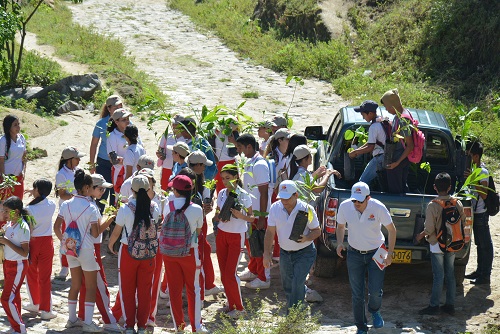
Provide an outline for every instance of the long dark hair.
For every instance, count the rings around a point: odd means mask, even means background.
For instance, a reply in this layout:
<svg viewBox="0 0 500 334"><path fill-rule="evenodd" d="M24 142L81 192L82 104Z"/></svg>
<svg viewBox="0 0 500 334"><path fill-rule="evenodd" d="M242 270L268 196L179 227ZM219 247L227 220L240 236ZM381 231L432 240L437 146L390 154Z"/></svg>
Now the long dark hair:
<svg viewBox="0 0 500 334"><path fill-rule="evenodd" d="M82 169L77 169L75 172L74 182L74 186L77 191L77 192L81 192L84 186L88 185L88 186L92 187L93 183L92 179L90 175L85 173Z"/></svg>
<svg viewBox="0 0 500 334"><path fill-rule="evenodd" d="M24 207L22 201L19 197L15 196L11 196L13 197L10 197L2 203L3 205L4 206L12 210L17 210L19 211L19 215L29 224L32 220L27 211Z"/></svg>
<svg viewBox="0 0 500 334"><path fill-rule="evenodd" d="M146 189L140 188L136 193L136 209L134 219L134 223L133 227L135 228L142 220L147 228L150 227L152 215L151 212L151 200Z"/></svg>
<svg viewBox="0 0 500 334"><path fill-rule="evenodd" d="M62 169L65 164L66 166L67 161L70 160L71 160L71 158L69 159L61 159L59 162L58 167L58 171Z"/></svg>
<svg viewBox="0 0 500 334"><path fill-rule="evenodd" d="M113 132L113 130L117 128L117 125L115 121L112 117L110 117L110 121L107 123L109 124L107 128L107 132L108 134L112 132Z"/></svg>
<svg viewBox="0 0 500 334"><path fill-rule="evenodd" d="M293 177L297 174L299 166L302 161L309 156L309 155L301 159L296 159L295 155L292 154L289 164L290 168L290 174L289 179L293 179Z"/></svg>
<svg viewBox="0 0 500 334"><path fill-rule="evenodd" d="M52 190L52 182L45 178L40 178L42 179L38 179L33 182L33 189L35 189L36 188L40 196L37 197L32 200L28 205L33 205L37 204L42 201L48 196L49 196Z"/></svg>
<svg viewBox="0 0 500 334"><path fill-rule="evenodd" d="M295 148L300 145L307 145L307 138L303 135L299 134L295 134L290 137L289 143L287 147L287 149L284 155L284 157L291 157Z"/></svg>
<svg viewBox="0 0 500 334"><path fill-rule="evenodd" d="M192 190L178 190L176 189L180 196L185 198L185 202L183 206L180 209L176 210L178 213L184 211L190 205L192 193Z"/></svg>
<svg viewBox="0 0 500 334"><path fill-rule="evenodd" d="M192 169L188 167L184 167L179 171L177 175L185 175L189 177L193 183L195 182L196 178L196 174Z"/></svg>
<svg viewBox="0 0 500 334"><path fill-rule="evenodd" d="M4 134L6 138L6 144L5 159L7 159L11 144L12 139L10 134L10 130L14 122L19 119L17 116L13 115L8 115L4 117L3 122L3 128Z"/></svg>

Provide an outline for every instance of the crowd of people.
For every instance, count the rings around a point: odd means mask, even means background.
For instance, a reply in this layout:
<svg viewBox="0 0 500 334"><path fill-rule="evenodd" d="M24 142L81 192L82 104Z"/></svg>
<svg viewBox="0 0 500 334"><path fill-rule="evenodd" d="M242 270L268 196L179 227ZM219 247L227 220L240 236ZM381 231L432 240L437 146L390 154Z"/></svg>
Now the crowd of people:
<svg viewBox="0 0 500 334"><path fill-rule="evenodd" d="M41 319L49 320L58 316L52 309L51 291L52 261L54 255L53 232L59 241L61 271L55 276L62 280L71 274L71 287L68 294L66 328L81 327L82 332L108 332L143 333L155 326L159 298L167 299L176 331L182 332L186 326L182 299L185 288L189 321L193 332L207 332L201 314L204 297L224 292L228 302L221 311L235 320L246 313L241 293L241 280L249 290L270 288L270 268L277 260L288 309L303 304L307 289L306 282L316 256L314 240L322 233L314 207L316 194L321 193L331 177L342 178L341 173L323 166L314 171L310 170L314 153L305 136L289 131L287 118L279 116L257 124L255 133L240 133L239 121L234 116L224 116L229 130L216 128L214 137L205 138L197 134L197 120L183 115L175 115L161 139L154 155L147 153L141 140L139 129L129 121L131 114L118 95L108 97L92 133L90 148L90 174L80 168L80 159L87 155L74 147L66 147L61 153L54 185L50 176L36 180L28 191L23 189L26 164L26 140L20 132L19 118L10 115L3 120L4 135L0 139L0 170L5 187L1 190L3 235L0 240L5 249L4 284L1 300L14 334L28 332L21 316L21 309L39 313ZM361 182L354 185L351 198L339 206L337 237L342 241L345 224L349 224L347 260L353 296L353 311L359 334L367 331L364 292L365 271L369 273L370 299L368 305L375 328L384 326L380 310L384 270L374 269L371 256L386 240L380 229L383 224L389 230L388 253L393 252L396 229L384 205L371 197L368 184L380 164L378 145L386 140L384 132L372 125L367 145L350 153L351 157L372 151L374 158L363 174ZM104 233L108 236L107 251L117 256L119 290L113 306L100 253ZM404 188L408 149L411 145L411 135L405 133L399 154L388 168L399 181L394 186ZM217 285L208 235L207 215L214 211L212 222L222 286ZM480 280L489 280L491 265L486 249L491 243L485 235L481 264L472 276ZM356 110L375 125L377 104L367 100ZM391 113L406 112L400 105L392 105L396 93L389 91L381 99ZM20 290L25 278L30 304L21 305ZM238 270L245 246L248 250L249 262L243 273ZM423 234L432 245L434 231L427 223ZM445 196L446 185L436 179L436 188L440 196ZM102 328L93 319L96 305L101 316ZM155 178L155 166L162 168L159 186ZM48 198L53 189L59 199L57 204ZM26 193L33 198L26 207L22 200ZM344 247L341 243L337 251L339 256L344 256ZM481 216L481 198L474 211ZM391 256L384 260L384 267L391 264ZM437 306L433 296L430 307Z"/></svg>

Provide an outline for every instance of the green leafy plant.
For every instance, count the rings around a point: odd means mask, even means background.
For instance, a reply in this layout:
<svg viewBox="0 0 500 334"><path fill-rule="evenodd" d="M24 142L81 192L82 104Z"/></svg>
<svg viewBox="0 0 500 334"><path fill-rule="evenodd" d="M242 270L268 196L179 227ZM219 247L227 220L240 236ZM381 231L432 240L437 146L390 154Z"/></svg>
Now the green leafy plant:
<svg viewBox="0 0 500 334"><path fill-rule="evenodd" d="M2 178L3 180L0 184L0 189L2 193L2 197L0 199L3 200L12 196L15 186L19 185L21 184L17 181L17 177L15 176L8 175L2 174Z"/></svg>

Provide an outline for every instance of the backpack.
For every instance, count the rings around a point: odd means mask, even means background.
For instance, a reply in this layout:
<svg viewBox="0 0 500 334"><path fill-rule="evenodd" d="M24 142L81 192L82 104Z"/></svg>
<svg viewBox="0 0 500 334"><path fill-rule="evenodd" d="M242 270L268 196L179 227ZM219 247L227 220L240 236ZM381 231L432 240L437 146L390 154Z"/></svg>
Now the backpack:
<svg viewBox="0 0 500 334"><path fill-rule="evenodd" d="M75 220L72 217L69 204L68 209L70 215L71 221L65 230L62 237L60 250L60 254L64 255L77 257L79 256L83 240L85 238L87 231L86 232L82 239L82 237L76 221L77 221L90 206L90 205L85 208Z"/></svg>
<svg viewBox="0 0 500 334"><path fill-rule="evenodd" d="M418 127L419 122L413 118L409 112L406 114L401 114L401 116L409 121L410 125L414 127L411 131L414 147L407 157L410 162L415 163L419 163L423 156L423 151L425 143L425 136L421 130ZM402 143L404 148L405 147L403 139Z"/></svg>
<svg viewBox="0 0 500 334"><path fill-rule="evenodd" d="M384 132L386 136L386 142L391 141L392 127L392 125L390 121L386 119L382 120L384 121L379 122L381 125ZM376 144L382 148L383 150L385 147L385 143L381 143L380 141L376 141Z"/></svg>
<svg viewBox="0 0 500 334"><path fill-rule="evenodd" d="M276 169L276 164L275 159L271 158L267 159L261 156L255 160L255 164L256 163L261 160L263 160L267 163L269 171L269 174L270 184L276 184L277 180ZM253 164L252 166L252 172L253 170Z"/></svg>
<svg viewBox="0 0 500 334"><path fill-rule="evenodd" d="M499 195L496 191L495 185L492 176L489 176L489 179L487 192L487 196L484 200L485 205L489 216L495 216L500 210L500 199Z"/></svg>
<svg viewBox="0 0 500 334"><path fill-rule="evenodd" d="M276 181L274 185L274 192L277 193L279 192L279 188L280 184L284 181L289 180L288 169L289 168L285 165L284 167L279 170L276 176Z"/></svg>
<svg viewBox="0 0 500 334"><path fill-rule="evenodd" d="M452 198L446 201L444 200L435 199L431 201L437 203L442 207L442 221L441 228L437 234L437 238L440 249L444 252L459 252L465 245L464 229L460 214L456 205L458 199Z"/></svg>
<svg viewBox="0 0 500 334"><path fill-rule="evenodd" d="M184 257L188 256L191 248L191 242L196 233L192 234L191 231L191 227L185 213L185 211L177 212L172 201L169 204L170 211L164 220L160 235L160 252L165 255L173 257Z"/></svg>
<svg viewBox="0 0 500 334"><path fill-rule="evenodd" d="M146 227L144 220L141 220L132 230L130 234L127 233L127 230L125 226L125 230L128 244L128 251L131 257L137 260L145 260L153 258L156 256L158 249L158 241L156 225L152 219L149 227ZM135 216L136 209L135 205L127 202L127 206L132 210Z"/></svg>

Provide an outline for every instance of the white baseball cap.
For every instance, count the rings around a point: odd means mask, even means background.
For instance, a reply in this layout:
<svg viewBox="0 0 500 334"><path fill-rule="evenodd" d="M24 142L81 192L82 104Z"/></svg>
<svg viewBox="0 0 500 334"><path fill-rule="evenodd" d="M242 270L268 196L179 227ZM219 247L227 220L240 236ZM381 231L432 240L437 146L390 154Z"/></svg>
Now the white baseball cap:
<svg viewBox="0 0 500 334"><path fill-rule="evenodd" d="M277 196L278 199L288 199L294 194L298 192L297 187L295 182L291 180L286 180L281 183L279 187L279 192Z"/></svg>
<svg viewBox="0 0 500 334"><path fill-rule="evenodd" d="M366 198L366 197L370 195L370 191L369 187L366 183L362 182L358 182L353 185L351 192L351 196L350 200L356 200L360 202L363 202Z"/></svg>

